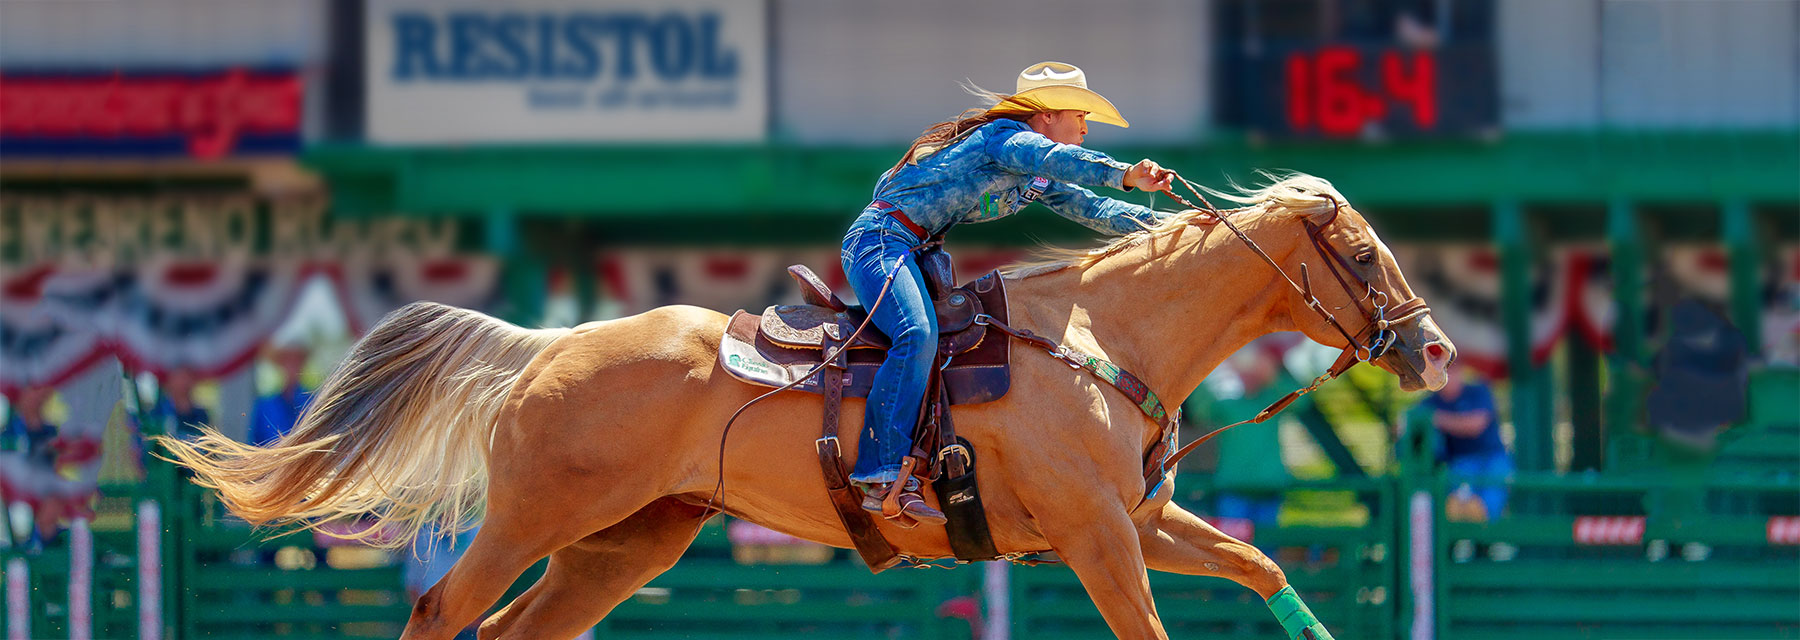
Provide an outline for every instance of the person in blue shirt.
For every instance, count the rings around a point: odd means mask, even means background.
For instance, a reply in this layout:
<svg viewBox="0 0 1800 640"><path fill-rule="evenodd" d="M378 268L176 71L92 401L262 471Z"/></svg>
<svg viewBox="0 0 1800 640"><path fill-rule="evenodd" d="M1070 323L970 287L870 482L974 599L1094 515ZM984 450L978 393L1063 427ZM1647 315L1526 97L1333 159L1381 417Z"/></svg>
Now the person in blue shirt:
<svg viewBox="0 0 1800 640"><path fill-rule="evenodd" d="M160 398L156 407L155 419L166 421L162 423L168 434L178 437L190 437L198 434L200 427L211 425L210 413L206 408L196 403L193 396L195 388L202 380L194 370L184 367L176 367L159 376Z"/></svg>
<svg viewBox="0 0 1800 640"><path fill-rule="evenodd" d="M23 453L26 460L47 469L53 466L56 455L50 444L58 436L58 426L48 422L44 414L45 407L55 390L52 386L32 385L19 390L11 399L4 432L0 432L0 451L18 451Z"/></svg>
<svg viewBox="0 0 1800 640"><path fill-rule="evenodd" d="M1424 400L1420 406L1431 412L1430 421L1441 434L1437 457L1439 462L1447 465L1451 475L1476 478L1468 487L1480 500L1485 510L1485 520L1500 517L1508 499L1507 487L1497 479L1513 473L1514 464L1501 438L1496 403L1492 391L1483 383L1466 381L1463 365L1451 365L1445 386Z"/></svg>
<svg viewBox="0 0 1800 640"><path fill-rule="evenodd" d="M1157 225L1165 216L1145 207L1097 195L1079 184L1162 192L1168 188L1173 174L1147 159L1131 166L1082 147L1089 120L1125 127L1129 124L1109 101L1087 87L1084 72L1071 64L1042 61L1022 71L1013 95L970 89L994 104L929 127L876 183L872 201L855 220L843 238L841 261L850 286L865 306L874 308L870 321L890 338L892 346L876 375L868 399L859 452L850 479L865 490L864 507L903 524L943 524L946 518L919 496L919 482L908 473L918 460L911 456L911 432L918 419L937 340L936 317L913 252L957 223L987 222L1010 215L1037 200L1059 214L1108 235L1122 235Z"/></svg>
<svg viewBox="0 0 1800 640"><path fill-rule="evenodd" d="M250 443L260 446L269 446L289 431L293 427L311 399L311 392L302 385L301 377L310 354L308 349L301 345L280 345L271 347L268 351L268 360L281 371L282 381L281 388L274 393L259 397L252 408L250 428Z"/></svg>

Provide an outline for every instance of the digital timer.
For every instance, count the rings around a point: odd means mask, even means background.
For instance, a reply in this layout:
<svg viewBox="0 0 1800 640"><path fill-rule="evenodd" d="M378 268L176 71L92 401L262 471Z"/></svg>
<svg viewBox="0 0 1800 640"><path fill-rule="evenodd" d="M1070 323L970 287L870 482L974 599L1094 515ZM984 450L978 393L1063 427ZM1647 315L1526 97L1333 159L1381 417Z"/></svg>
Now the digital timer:
<svg viewBox="0 0 1800 640"><path fill-rule="evenodd" d="M1313 46L1275 47L1265 55L1244 60L1260 81L1247 95L1242 95L1244 122L1254 132L1281 137L1345 139L1374 136L1428 137L1442 135L1481 134L1493 132L1497 119L1492 54L1488 47L1473 44L1424 50L1390 45L1359 45L1336 43Z"/></svg>
<svg viewBox="0 0 1800 640"><path fill-rule="evenodd" d="M1368 61L1357 49L1346 46L1330 46L1312 53L1294 52L1289 54L1285 63L1287 94L1285 111L1290 129L1299 133L1315 127L1323 134L1334 137L1353 135L1361 131L1367 122L1385 120L1393 108L1402 108L1409 123L1418 130L1429 131L1438 126L1437 65L1432 52L1384 50L1379 53L1375 87L1359 83L1360 71Z"/></svg>

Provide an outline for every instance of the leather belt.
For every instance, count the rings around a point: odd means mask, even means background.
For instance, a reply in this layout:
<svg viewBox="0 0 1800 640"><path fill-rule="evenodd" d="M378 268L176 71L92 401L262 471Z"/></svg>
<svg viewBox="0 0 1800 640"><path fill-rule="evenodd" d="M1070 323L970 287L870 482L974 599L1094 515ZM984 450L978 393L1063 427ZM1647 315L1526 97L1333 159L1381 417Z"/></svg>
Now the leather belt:
<svg viewBox="0 0 1800 640"><path fill-rule="evenodd" d="M884 200L877 199L871 203L887 210L886 215L891 216L922 241L929 239L931 235L921 226L916 223L907 216L902 209Z"/></svg>

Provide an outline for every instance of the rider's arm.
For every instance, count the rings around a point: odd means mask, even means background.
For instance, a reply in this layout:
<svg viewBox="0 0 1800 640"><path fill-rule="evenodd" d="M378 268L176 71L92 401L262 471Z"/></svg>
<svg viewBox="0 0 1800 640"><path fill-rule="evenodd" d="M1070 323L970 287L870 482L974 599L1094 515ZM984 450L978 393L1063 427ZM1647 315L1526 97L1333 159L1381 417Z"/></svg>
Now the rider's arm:
<svg viewBox="0 0 1800 640"><path fill-rule="evenodd" d="M1111 235L1123 235L1158 224L1165 216L1146 207L1102 196L1082 187L1070 183L1053 182L1038 199L1058 214L1101 232Z"/></svg>
<svg viewBox="0 0 1800 640"><path fill-rule="evenodd" d="M1008 171L1029 176L1040 176L1054 181L1085 185L1101 185L1123 189L1126 171L1132 166L1100 153L1080 146L1057 143L1019 123L1000 121L988 135L986 150L995 163Z"/></svg>

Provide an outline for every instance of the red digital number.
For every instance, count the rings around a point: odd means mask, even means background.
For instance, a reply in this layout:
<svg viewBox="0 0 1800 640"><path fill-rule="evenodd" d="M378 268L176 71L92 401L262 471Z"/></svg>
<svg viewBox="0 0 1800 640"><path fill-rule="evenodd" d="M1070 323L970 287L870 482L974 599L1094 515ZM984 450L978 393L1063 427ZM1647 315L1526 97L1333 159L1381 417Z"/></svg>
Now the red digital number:
<svg viewBox="0 0 1800 640"><path fill-rule="evenodd" d="M1359 132L1365 118L1364 106L1365 102L1364 93L1355 81L1354 75L1361 62L1360 53L1352 48L1340 46L1322 48L1317 54L1314 72L1317 89L1318 123L1321 131L1330 136L1349 136Z"/></svg>
<svg viewBox="0 0 1800 640"><path fill-rule="evenodd" d="M1289 128L1293 131L1304 131L1310 128L1312 123L1311 113L1313 108L1311 90L1313 80L1307 55L1301 51L1289 54L1286 63L1286 82L1288 89L1286 112Z"/></svg>
<svg viewBox="0 0 1800 640"><path fill-rule="evenodd" d="M1400 52L1388 51L1383 53L1381 66L1383 87L1387 94L1411 108L1413 124L1421 129L1433 129L1437 123L1437 111L1435 77L1435 58L1428 52L1415 52L1411 54L1411 71L1405 69Z"/></svg>
<svg viewBox="0 0 1800 640"><path fill-rule="evenodd" d="M1360 53L1352 47L1334 46L1321 49L1311 55L1301 52L1291 53L1286 62L1286 82L1288 90L1286 112L1288 124L1293 131L1307 131L1315 126L1326 135L1336 137L1355 135L1370 116L1379 117L1380 105L1356 81L1356 72L1363 62Z"/></svg>

